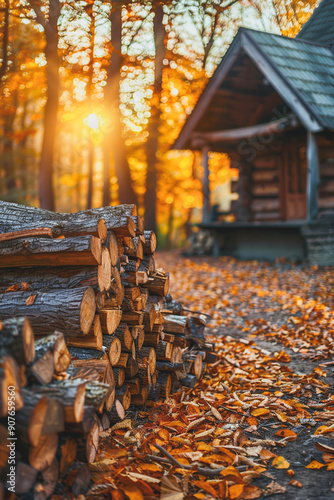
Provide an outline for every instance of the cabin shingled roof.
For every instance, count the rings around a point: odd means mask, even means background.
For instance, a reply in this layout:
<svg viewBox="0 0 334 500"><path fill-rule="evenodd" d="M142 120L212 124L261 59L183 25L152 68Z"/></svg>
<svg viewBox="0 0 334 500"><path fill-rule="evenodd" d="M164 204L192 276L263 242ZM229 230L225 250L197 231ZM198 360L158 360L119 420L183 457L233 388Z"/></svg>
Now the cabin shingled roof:
<svg viewBox="0 0 334 500"><path fill-rule="evenodd" d="M309 19L304 25L298 34L296 38L302 40L306 40L324 45L334 45L334 0L322 0Z"/></svg>
<svg viewBox="0 0 334 500"><path fill-rule="evenodd" d="M311 43L300 39L295 39L273 34L251 30L243 28L242 30L248 36L256 42L263 52L280 72L283 77L289 82L292 87L298 91L304 100L321 119L328 128L334 129L334 56L329 47ZM333 5L334 9L334 0L331 0Z"/></svg>
<svg viewBox="0 0 334 500"><path fill-rule="evenodd" d="M238 46L240 51L248 44L250 49L249 55L252 59L252 48L257 47L262 55L290 87L295 94L297 100L301 101L306 109L310 112L321 127L334 130L334 0L322 0L319 6L295 38L291 38L280 35L258 31L246 28L240 28L228 51L223 58L191 114L188 118L173 148L186 144L187 137L196 125L198 118L192 119L204 96L211 92L212 83L223 68L225 61L229 58L232 48Z"/></svg>

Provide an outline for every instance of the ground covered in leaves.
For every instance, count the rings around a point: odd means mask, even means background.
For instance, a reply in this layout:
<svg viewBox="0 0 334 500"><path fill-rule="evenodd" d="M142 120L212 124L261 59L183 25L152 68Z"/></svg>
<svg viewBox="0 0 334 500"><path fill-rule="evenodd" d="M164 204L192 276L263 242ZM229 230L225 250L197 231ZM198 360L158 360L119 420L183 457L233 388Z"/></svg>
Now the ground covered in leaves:
<svg viewBox="0 0 334 500"><path fill-rule="evenodd" d="M203 379L194 389L186 389L157 404L154 408L143 411L103 434L97 463L90 465L91 483L86 497L95 496L114 499L147 500L157 498L173 500L211 498L226 499L252 499L269 497L273 499L318 500L334 499L334 296L333 291L334 271L327 269L305 268L282 263L272 265L255 262L244 263L225 258L183 258L173 253L159 255L158 263L171 273L171 294L189 309L204 312L212 317L207 333L211 341L215 342L219 360L209 367Z"/></svg>

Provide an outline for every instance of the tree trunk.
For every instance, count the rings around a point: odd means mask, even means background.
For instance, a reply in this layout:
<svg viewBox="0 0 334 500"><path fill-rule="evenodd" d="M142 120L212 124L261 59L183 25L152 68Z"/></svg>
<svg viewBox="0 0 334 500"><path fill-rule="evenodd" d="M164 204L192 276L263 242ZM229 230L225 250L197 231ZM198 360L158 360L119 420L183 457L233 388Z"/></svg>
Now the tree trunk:
<svg viewBox="0 0 334 500"><path fill-rule="evenodd" d="M44 112L44 133L40 162L39 193L40 203L41 207L50 210L55 210L55 202L53 182L53 171L54 149L56 133L58 105L60 89L60 81L59 72L60 62L58 56L58 37L57 24L60 13L60 9L59 0L50 4L50 18L44 27L45 31L46 43L44 51L47 63L46 73L47 85L47 99Z"/></svg>
<svg viewBox="0 0 334 500"><path fill-rule="evenodd" d="M145 198L145 225L146 229L156 230L156 201L157 179L157 168L156 170L159 131L158 133L160 117L160 106L162 86L163 60L165 57L166 51L164 43L165 31L163 24L163 4L158 4L155 8L154 24L155 60L155 78L151 110L151 117L148 129L149 135L146 145L147 167L146 189Z"/></svg>
<svg viewBox="0 0 334 500"><path fill-rule="evenodd" d="M103 205L106 206L110 204L110 187L109 183L111 150L114 158L114 165L119 187L119 199L121 203L137 203L137 199L133 189L130 170L126 155L126 150L122 133L123 127L119 105L120 81L121 66L123 61L121 51L122 36L121 5L112 9L110 14L111 30L112 54L111 61L107 71L107 83L105 89L105 103L107 119L109 126L104 136L103 153L103 177L104 181L103 190Z"/></svg>

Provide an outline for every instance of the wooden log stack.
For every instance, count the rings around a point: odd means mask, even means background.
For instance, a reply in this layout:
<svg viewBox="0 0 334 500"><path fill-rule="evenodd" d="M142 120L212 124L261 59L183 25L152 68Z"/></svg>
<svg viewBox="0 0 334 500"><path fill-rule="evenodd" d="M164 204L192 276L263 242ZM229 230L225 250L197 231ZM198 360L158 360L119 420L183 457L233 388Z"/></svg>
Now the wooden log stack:
<svg viewBox="0 0 334 500"><path fill-rule="evenodd" d="M206 362L215 362L214 346L207 343L204 336L206 316L186 311L169 294L169 275L155 264L156 235L151 231L144 231L142 218L138 216L134 205L99 208L73 214L60 214L0 201L0 434L7 436L8 392L15 386L16 432L19 438L16 472L20 495L34 489L36 499L51 496L59 476L63 477L75 460L93 462L96 456L100 433L124 418L130 406L134 409L153 405L160 398L166 398L183 386L192 388L205 371ZM8 472L8 450L0 446L0 475L5 479Z"/></svg>

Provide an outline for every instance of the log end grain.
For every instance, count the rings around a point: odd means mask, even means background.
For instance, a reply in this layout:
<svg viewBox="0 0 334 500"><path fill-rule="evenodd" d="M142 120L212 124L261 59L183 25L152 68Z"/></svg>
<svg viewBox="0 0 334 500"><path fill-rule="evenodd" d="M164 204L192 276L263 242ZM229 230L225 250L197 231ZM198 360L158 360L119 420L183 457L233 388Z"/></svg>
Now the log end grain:
<svg viewBox="0 0 334 500"><path fill-rule="evenodd" d="M80 311L80 326L82 331L85 335L89 333L90 330L94 321L96 308L95 292L94 292L93 288L89 287L85 292L82 298L81 306Z"/></svg>
<svg viewBox="0 0 334 500"><path fill-rule="evenodd" d="M91 242L90 246L91 248L91 252L95 259L98 265L99 264L100 265L101 264L102 254L102 244L101 239L94 236L91 237Z"/></svg>
<svg viewBox="0 0 334 500"><path fill-rule="evenodd" d="M98 222L97 227L98 235L101 241L101 243L105 243L107 239L108 233L106 223L104 219L99 219Z"/></svg>
<svg viewBox="0 0 334 500"><path fill-rule="evenodd" d="M111 284L111 261L110 254L108 248L104 247L101 253L101 263L98 267L98 283L100 291L109 291Z"/></svg>

